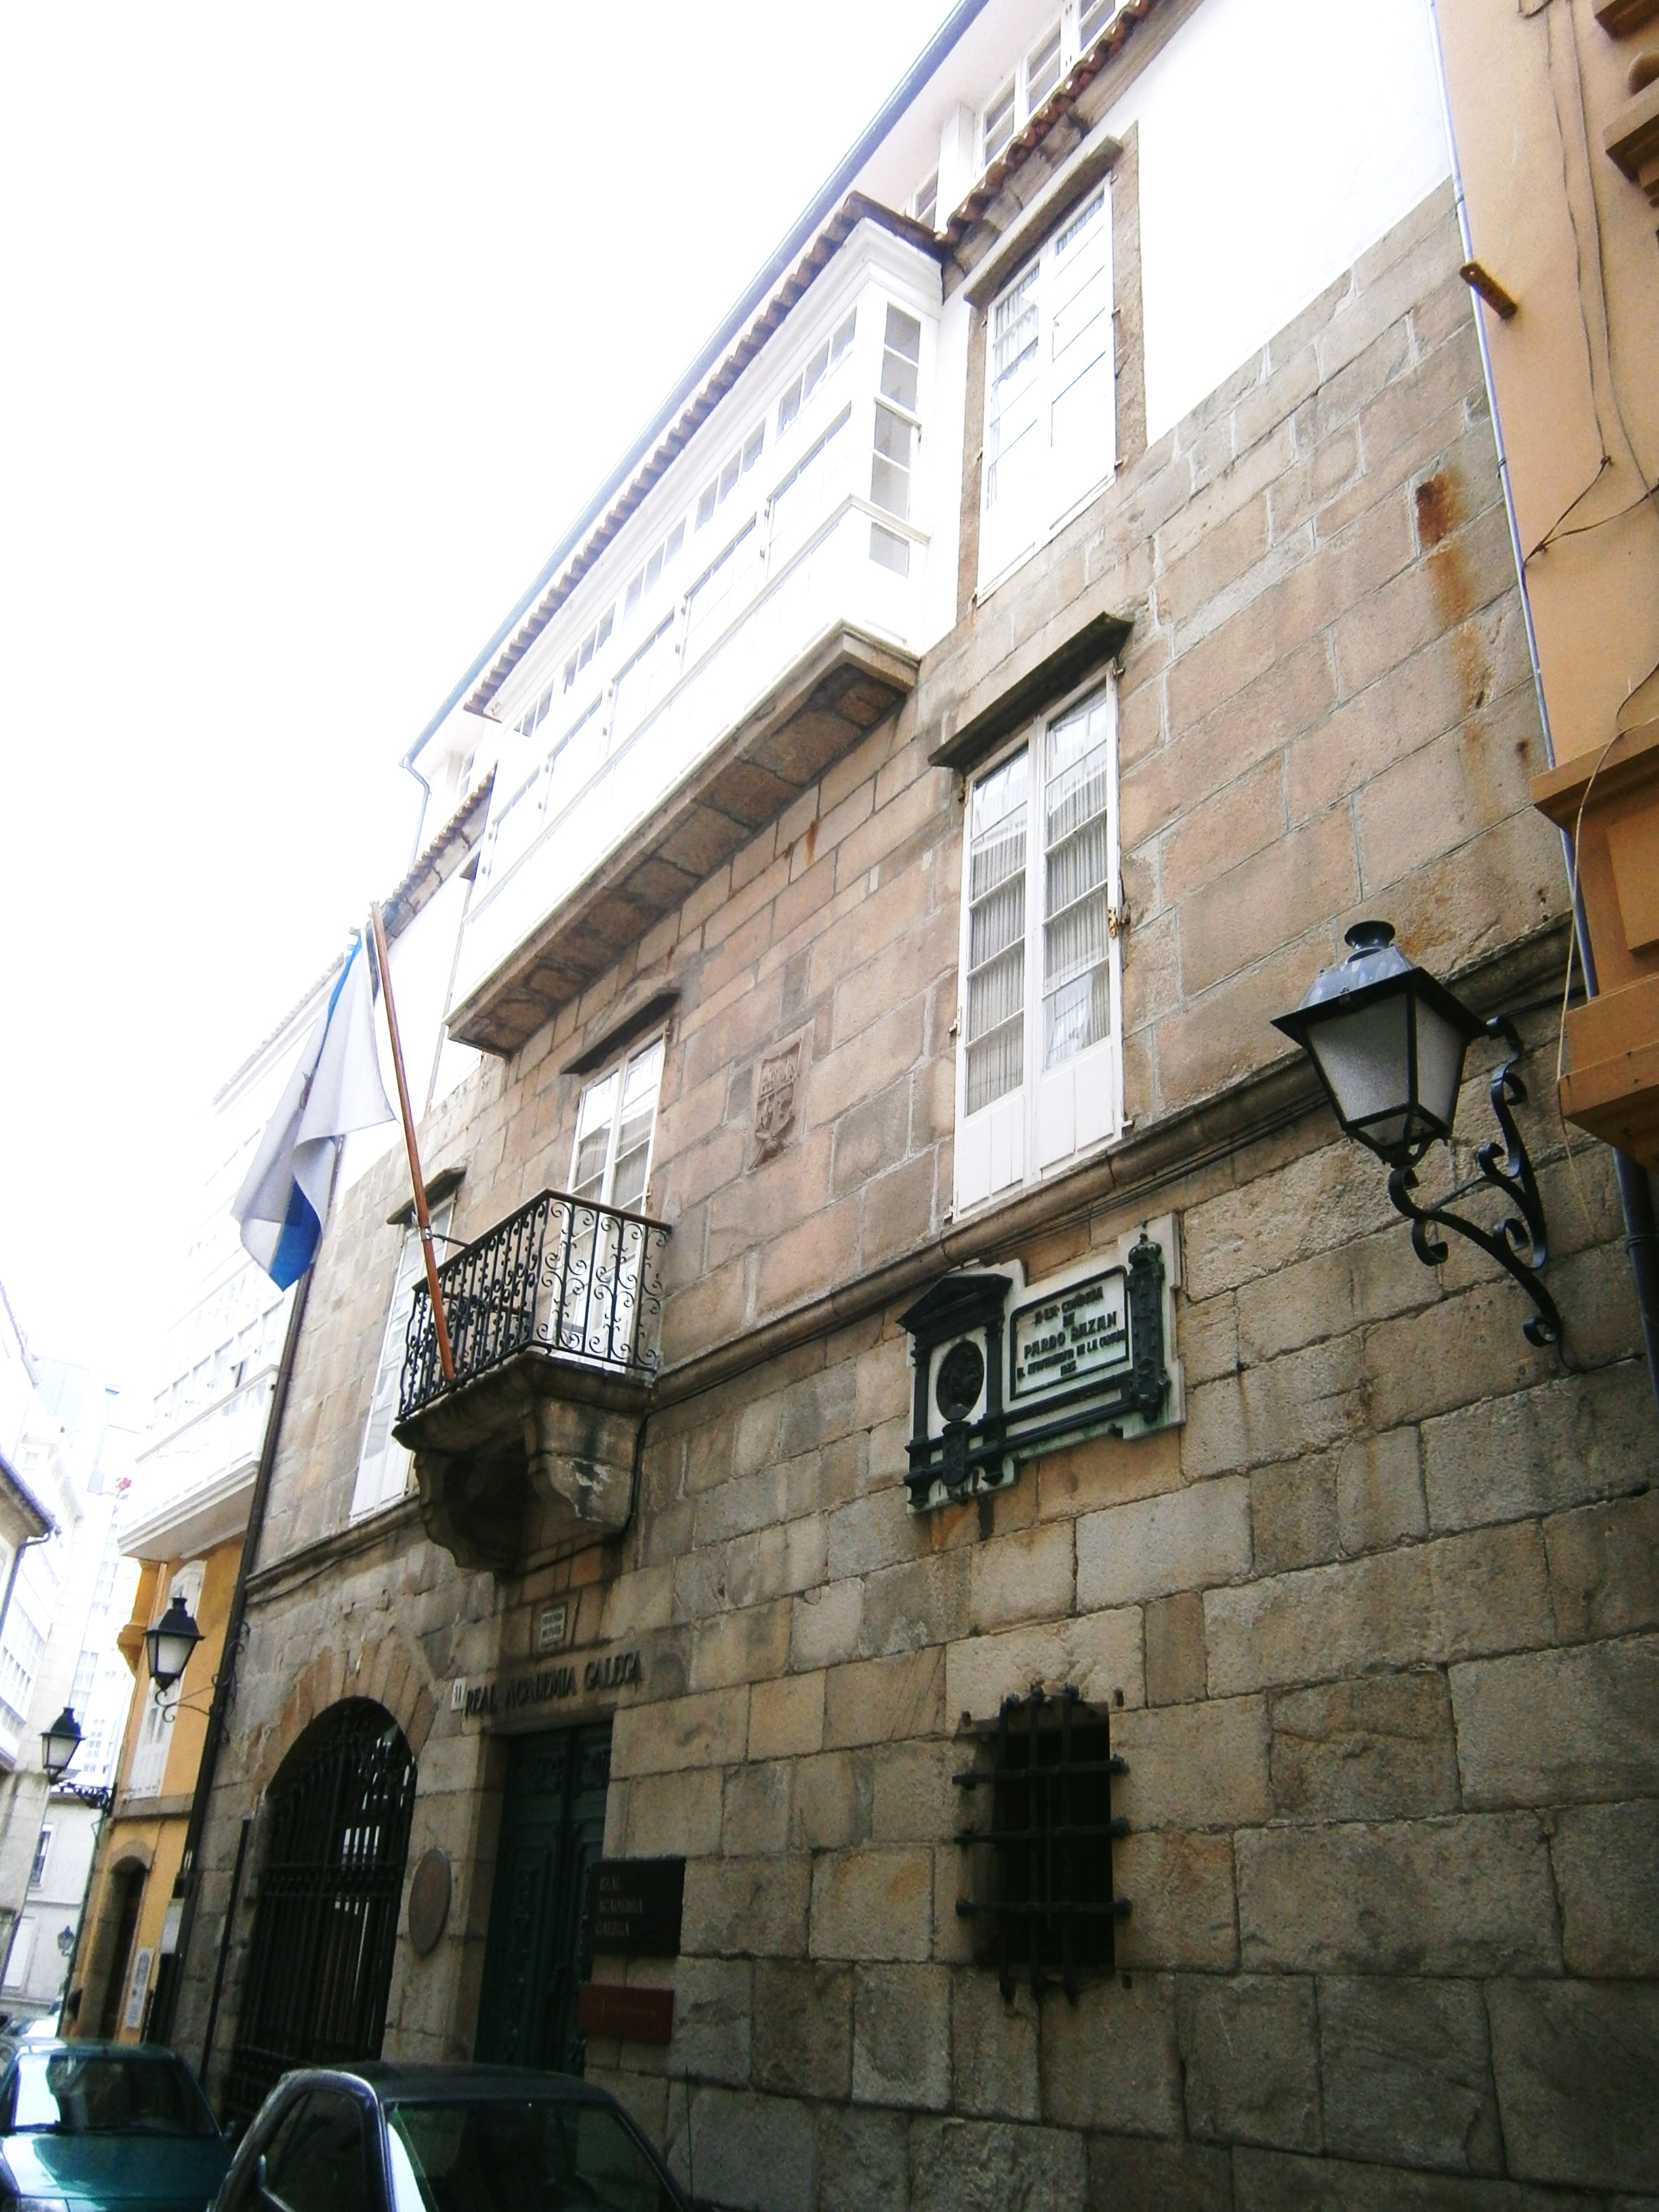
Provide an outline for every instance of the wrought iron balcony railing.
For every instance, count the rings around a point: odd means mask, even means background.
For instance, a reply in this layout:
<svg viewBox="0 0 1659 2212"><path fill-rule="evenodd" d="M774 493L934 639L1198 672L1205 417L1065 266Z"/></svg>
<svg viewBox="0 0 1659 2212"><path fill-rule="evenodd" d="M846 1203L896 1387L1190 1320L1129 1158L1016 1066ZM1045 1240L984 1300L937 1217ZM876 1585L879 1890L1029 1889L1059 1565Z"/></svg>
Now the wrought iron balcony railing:
<svg viewBox="0 0 1659 2212"><path fill-rule="evenodd" d="M440 1266L439 1278L458 1384L476 1378L522 1350L536 1349L622 1376L648 1382L656 1376L662 1298L661 1257L670 1229L654 1219L547 1190ZM438 1397L447 1387L442 1376L427 1285L418 1280L405 1341L398 1417L405 1419Z"/></svg>

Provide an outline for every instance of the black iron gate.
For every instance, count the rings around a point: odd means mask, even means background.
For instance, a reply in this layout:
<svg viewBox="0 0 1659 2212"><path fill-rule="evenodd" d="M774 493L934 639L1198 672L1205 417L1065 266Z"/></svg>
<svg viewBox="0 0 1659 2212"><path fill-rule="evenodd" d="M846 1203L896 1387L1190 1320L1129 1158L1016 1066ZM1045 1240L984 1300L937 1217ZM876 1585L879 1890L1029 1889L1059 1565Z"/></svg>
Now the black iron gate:
<svg viewBox="0 0 1659 2212"><path fill-rule="evenodd" d="M385 1709L367 1699L343 1701L313 1723L290 1752L269 1793L269 1842L262 1869L247 1975L225 2095L227 2118L248 2118L283 2071L295 2065L342 2063L379 2056L382 2038L416 1784L416 1761L401 1731Z"/></svg>
<svg viewBox="0 0 1659 2212"><path fill-rule="evenodd" d="M609 1722L519 1738L511 1744L475 2050L477 2060L580 2073L584 2051L575 2020L577 1991L589 1965L583 1911L588 1869L602 1855L611 1748Z"/></svg>

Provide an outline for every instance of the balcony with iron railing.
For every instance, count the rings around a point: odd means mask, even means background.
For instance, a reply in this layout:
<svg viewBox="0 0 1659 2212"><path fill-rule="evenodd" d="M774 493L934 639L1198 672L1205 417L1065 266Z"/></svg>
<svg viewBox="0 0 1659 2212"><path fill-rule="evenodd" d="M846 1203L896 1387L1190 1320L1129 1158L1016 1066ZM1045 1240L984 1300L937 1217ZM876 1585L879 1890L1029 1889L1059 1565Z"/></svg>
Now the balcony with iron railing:
<svg viewBox="0 0 1659 2212"><path fill-rule="evenodd" d="M428 1285L418 1284L408 1327L396 1437L411 1450L428 1531L463 1564L507 1570L544 1541L616 1533L631 1512L635 1443L658 1369L665 1224L643 1215L546 1190L441 1264L437 1278L454 1373L446 1376Z"/></svg>

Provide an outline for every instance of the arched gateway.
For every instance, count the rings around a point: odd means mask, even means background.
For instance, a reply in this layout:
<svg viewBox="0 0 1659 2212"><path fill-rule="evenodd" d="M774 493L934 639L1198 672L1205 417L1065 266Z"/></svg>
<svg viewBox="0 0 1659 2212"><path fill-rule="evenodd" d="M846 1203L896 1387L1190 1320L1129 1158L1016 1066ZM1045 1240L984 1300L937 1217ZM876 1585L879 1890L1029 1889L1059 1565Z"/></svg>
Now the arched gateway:
<svg viewBox="0 0 1659 2212"><path fill-rule="evenodd" d="M285 1758L266 1795L269 1840L259 1875L258 1897L237 2038L225 2088L228 2113L249 2117L284 2069L298 2064L345 2063L380 2054L416 1780L416 1760L402 1730L383 1705L355 1698L335 1705L307 1727Z"/></svg>

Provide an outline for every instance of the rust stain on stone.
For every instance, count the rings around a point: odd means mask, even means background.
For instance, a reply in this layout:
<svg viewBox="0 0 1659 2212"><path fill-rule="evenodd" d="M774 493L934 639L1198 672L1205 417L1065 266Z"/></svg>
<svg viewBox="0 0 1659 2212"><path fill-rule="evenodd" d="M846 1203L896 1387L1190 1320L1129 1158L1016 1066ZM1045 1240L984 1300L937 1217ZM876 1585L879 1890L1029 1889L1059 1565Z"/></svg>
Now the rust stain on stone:
<svg viewBox="0 0 1659 2212"><path fill-rule="evenodd" d="M814 862L819 823L816 817L808 823L805 835L805 848L806 866L811 867Z"/></svg>
<svg viewBox="0 0 1659 2212"><path fill-rule="evenodd" d="M1430 556L1427 565L1430 586L1440 621L1448 630L1455 627L1474 611L1476 603L1475 586L1460 546L1447 542L1465 518L1461 472L1449 467L1425 480L1415 488L1414 501L1419 545Z"/></svg>
<svg viewBox="0 0 1659 2212"><path fill-rule="evenodd" d="M1417 487L1414 494L1419 542L1425 551L1440 544L1462 520L1458 471L1450 468L1425 480Z"/></svg>
<svg viewBox="0 0 1659 2212"><path fill-rule="evenodd" d="M1476 624L1466 623L1453 634L1452 650L1464 712L1471 713L1486 705L1491 690L1492 677L1490 657L1485 640Z"/></svg>
<svg viewBox="0 0 1659 2212"><path fill-rule="evenodd" d="M1439 617L1445 627L1450 628L1461 623L1474 611L1477 603L1476 588L1460 546L1449 544L1433 553L1427 562L1430 586Z"/></svg>

